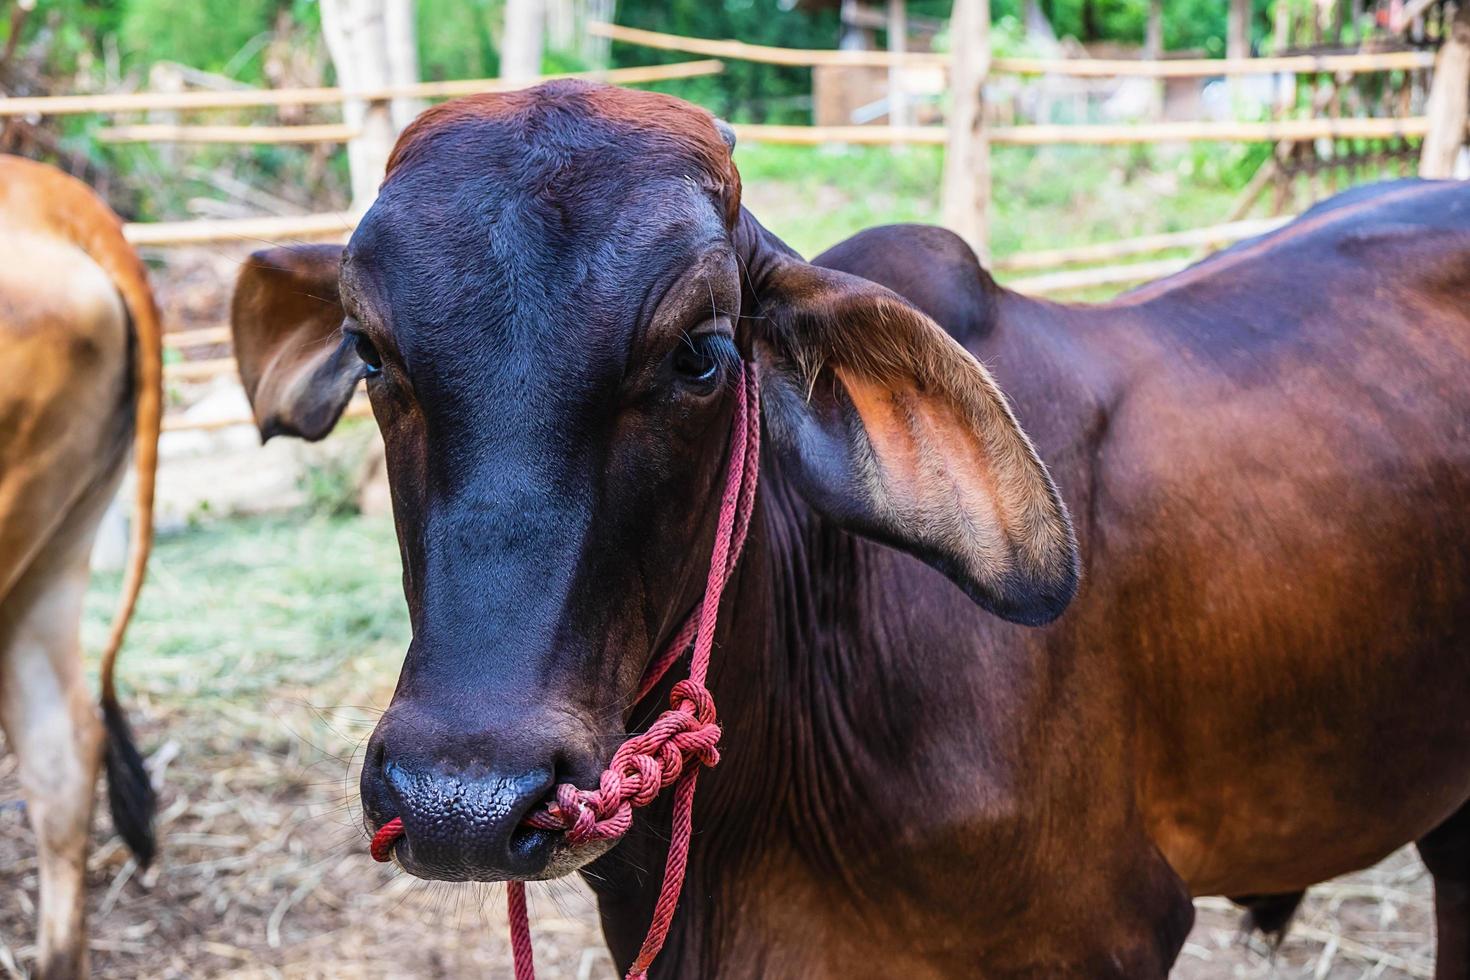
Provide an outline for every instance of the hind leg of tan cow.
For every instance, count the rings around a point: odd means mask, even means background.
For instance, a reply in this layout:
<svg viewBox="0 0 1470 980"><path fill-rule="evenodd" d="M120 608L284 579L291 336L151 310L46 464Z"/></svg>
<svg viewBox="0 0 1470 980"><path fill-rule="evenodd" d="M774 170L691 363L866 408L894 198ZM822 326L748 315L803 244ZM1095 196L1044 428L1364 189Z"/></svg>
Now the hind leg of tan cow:
<svg viewBox="0 0 1470 980"><path fill-rule="evenodd" d="M1466 804L1446 821L1417 842L1419 853L1430 871L1434 882L1437 945L1435 980L1470 980L1470 804Z"/></svg>
<svg viewBox="0 0 1470 980"><path fill-rule="evenodd" d="M73 545L64 556L45 555L42 565L29 570L0 603L0 723L17 758L27 809L38 842L40 888L37 975L45 980L65 980L86 975L85 880L87 846L102 745L101 727L94 698L84 673L79 640L79 628L88 576L85 549Z"/></svg>

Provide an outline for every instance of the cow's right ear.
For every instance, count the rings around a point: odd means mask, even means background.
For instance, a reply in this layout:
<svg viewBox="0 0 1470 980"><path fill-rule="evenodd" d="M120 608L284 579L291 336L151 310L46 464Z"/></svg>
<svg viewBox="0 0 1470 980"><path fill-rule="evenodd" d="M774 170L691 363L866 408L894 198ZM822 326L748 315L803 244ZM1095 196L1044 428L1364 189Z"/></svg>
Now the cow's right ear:
<svg viewBox="0 0 1470 980"><path fill-rule="evenodd" d="M233 295L231 321L235 352L241 378L263 440L285 433L314 441L327 436L345 410L359 381L366 376L369 367L357 354L352 340L341 331L344 313L339 297L338 276L342 247L337 244L271 248L254 253L242 267Z"/></svg>

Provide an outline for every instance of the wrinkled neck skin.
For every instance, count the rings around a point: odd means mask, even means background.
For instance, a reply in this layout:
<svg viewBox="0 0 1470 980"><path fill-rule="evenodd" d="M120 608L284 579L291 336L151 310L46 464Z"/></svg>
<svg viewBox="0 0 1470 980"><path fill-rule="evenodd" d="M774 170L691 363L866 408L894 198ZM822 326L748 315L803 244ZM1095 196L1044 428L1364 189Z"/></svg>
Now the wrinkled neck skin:
<svg viewBox="0 0 1470 980"><path fill-rule="evenodd" d="M1003 945L1031 871L1022 850L1034 836L1027 826L1046 819L1052 773L1034 771L1035 743L1056 731L1055 698L1074 682L1067 657L1048 649L1047 633L1005 623L982 612L952 584L917 560L839 529L806 506L767 452L749 542L722 608L709 684L723 724L722 763L699 778L688 876L670 937L651 974L657 977L955 976L972 974L994 944ZM1075 380L1096 374L1077 367L1064 322L1088 312L1043 304L997 290L994 321L983 335L961 339L996 372L1024 425L1043 416L1067 419L1040 449L1070 506L1086 553L1091 490L1083 445L1101 413L1099 392ZM598 898L606 936L620 969L626 969L643 941L665 864L671 792L640 813L626 840L583 872ZM631 718L642 726L667 702L668 688L688 668L681 663Z"/></svg>

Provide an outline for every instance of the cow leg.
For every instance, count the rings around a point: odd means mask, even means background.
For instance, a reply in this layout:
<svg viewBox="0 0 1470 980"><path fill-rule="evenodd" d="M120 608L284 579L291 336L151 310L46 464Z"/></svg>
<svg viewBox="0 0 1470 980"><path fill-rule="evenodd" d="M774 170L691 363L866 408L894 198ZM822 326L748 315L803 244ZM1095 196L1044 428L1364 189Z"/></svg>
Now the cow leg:
<svg viewBox="0 0 1470 980"><path fill-rule="evenodd" d="M38 843L40 888L37 975L45 980L68 980L88 974L84 884L89 827L102 746L101 725L83 670L79 631L88 573L85 548L72 548L64 563L46 562L29 570L0 604L0 723L19 762L19 772L28 812Z"/></svg>
<svg viewBox="0 0 1470 980"><path fill-rule="evenodd" d="M1446 821L1417 842L1418 850L1433 878L1434 886L1437 942L1435 980L1470 980L1470 804L1466 804Z"/></svg>

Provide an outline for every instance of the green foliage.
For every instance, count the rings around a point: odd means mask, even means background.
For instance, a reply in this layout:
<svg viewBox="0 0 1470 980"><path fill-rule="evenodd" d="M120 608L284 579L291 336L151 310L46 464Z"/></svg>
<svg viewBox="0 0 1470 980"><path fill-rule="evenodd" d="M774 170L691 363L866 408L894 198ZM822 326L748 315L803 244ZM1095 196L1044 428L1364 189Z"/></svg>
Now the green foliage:
<svg viewBox="0 0 1470 980"><path fill-rule="evenodd" d="M150 576L130 631L122 674L157 697L173 699L199 696L255 702L261 694L285 685L317 690L348 671L393 671L410 636L401 588L401 567L391 521L385 518L305 516L294 514L268 518L204 522L184 532L161 535L150 563ZM94 575L87 599L84 636L87 649L100 649L115 604L120 574Z"/></svg>
<svg viewBox="0 0 1470 980"><path fill-rule="evenodd" d="M703 0L625 0L618 5L617 22L628 26L705 38L736 38L750 43L794 47L834 48L839 34L836 9L809 11L803 6L789 11L781 0L726 0L722 4ZM659 88L698 103L732 121L809 122L812 86L811 70L731 60L721 75L663 83ZM618 67L688 60L689 56L675 52L662 52L620 43L613 46L613 62Z"/></svg>
<svg viewBox="0 0 1470 980"><path fill-rule="evenodd" d="M122 0L39 0L35 9L23 23L21 42L26 45L39 44L45 47L48 68L63 73L74 73L89 63L101 53L99 38L115 35L124 12ZM12 23L11 16L6 16L0 24L0 43L8 42Z"/></svg>
<svg viewBox="0 0 1470 980"><path fill-rule="evenodd" d="M346 458L334 457L313 464L306 468L300 480L301 487L307 498L306 508L310 513L328 517L337 517L358 513L357 494L357 471L359 467Z"/></svg>
<svg viewBox="0 0 1470 980"><path fill-rule="evenodd" d="M1108 40L1127 43L1141 43L1145 33L1149 0L1040 0L1040 6L1058 37L1071 36L1085 42ZM1202 50L1211 55L1223 54L1228 4L1222 0L1163 0L1164 45L1170 49ZM1252 0L1251 37L1255 43L1264 39L1271 31L1271 0ZM991 13L998 19L1008 17L1021 18L1025 0L994 0Z"/></svg>
<svg viewBox="0 0 1470 980"><path fill-rule="evenodd" d="M426 80L444 80L493 77L499 73L499 54L493 38L502 20L503 0L417 0L416 16L421 76Z"/></svg>
<svg viewBox="0 0 1470 980"><path fill-rule="evenodd" d="M191 0L185 3L153 2L131 2L124 7L117 34L120 50L125 53L124 67L145 73L149 65L159 60L173 61L254 84L262 83L261 54L273 26L275 15L281 4L276 0Z"/></svg>

